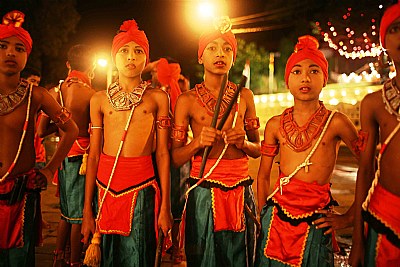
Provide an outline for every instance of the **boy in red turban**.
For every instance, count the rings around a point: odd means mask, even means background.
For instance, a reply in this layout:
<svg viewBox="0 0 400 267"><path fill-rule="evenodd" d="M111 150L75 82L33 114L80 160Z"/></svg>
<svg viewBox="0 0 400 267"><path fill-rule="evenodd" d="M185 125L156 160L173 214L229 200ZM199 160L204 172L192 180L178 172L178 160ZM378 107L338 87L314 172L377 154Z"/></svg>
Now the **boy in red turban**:
<svg viewBox="0 0 400 267"><path fill-rule="evenodd" d="M175 121L172 132L173 142L172 158L175 166L180 166L192 159L192 167L188 182L192 186L199 181L199 169L205 147L212 146L205 168L206 179L190 191L187 201L185 221L185 249L188 266L253 266L255 242L255 225L249 215L255 208L251 186L253 181L248 173L248 156L255 158L260 156L260 147L258 129L259 125L256 113L253 95L250 89L244 87L221 132L210 126L215 111L217 99L220 90L224 90L221 107L217 117L221 118L237 89L236 84L225 80L230 70L236 57L237 45L236 40L230 29L230 19L219 21L213 31L209 31L202 35L199 41L198 60L204 67L204 81L191 90L179 96L175 109ZM193 133L193 141L186 143L187 133L189 125Z"/></svg>
<svg viewBox="0 0 400 267"><path fill-rule="evenodd" d="M47 186L47 180L51 178L70 148L77 135L77 125L70 119L70 113L59 105L48 93L45 89L20 78L20 72L24 69L29 54L32 48L32 40L28 32L21 27L24 20L24 14L18 11L13 11L3 16L3 22L0 26L0 123L2 129L0 133L0 257L1 265L8 266L35 266L35 253L34 249L35 243L40 243L41 231L40 191ZM41 110L51 118L64 133L54 155L47 165L41 170L34 169L36 157L34 147L35 125L37 115Z"/></svg>
<svg viewBox="0 0 400 267"><path fill-rule="evenodd" d="M358 138L355 127L344 114L327 110L319 98L322 88L326 85L328 78L328 63L324 55L318 49L318 41L312 36L303 36L298 39L294 52L287 61L285 75L285 82L294 98L294 106L285 110L281 115L275 116L267 122L261 147L262 156L257 180L258 206L262 208L261 215L262 231L257 245L256 266L282 266L282 264L293 266L333 266L333 245L332 230L349 226L352 219L352 208L347 212L346 216L340 216L333 213L332 207L334 203L330 193L330 180L337 156L338 148L342 140L350 149ZM274 158L279 152L280 147L280 178L272 189L273 193L269 196L271 170Z"/></svg>
<svg viewBox="0 0 400 267"><path fill-rule="evenodd" d="M398 84L400 84L400 75L385 82L382 89L365 96L361 103L360 113L362 149L360 156L359 168L357 178L355 209L355 224L353 236L353 244L349 262L353 266L398 266L400 261L400 171L397 167L400 163L400 146L398 145L400 141L399 125L400 117L399 111L400 99L400 93ZM381 19L380 32L381 43L386 52L392 60L397 73L399 71L400 61L400 34L399 30L400 20L400 2L388 8ZM382 144L376 161L376 143ZM367 224L367 231L363 228Z"/></svg>
<svg viewBox="0 0 400 267"><path fill-rule="evenodd" d="M170 125L168 95L160 89L152 88L142 81L141 73L149 59L149 45L145 33L139 29L134 19L123 22L118 34L114 37L111 51L118 73L118 80L110 85L105 91L99 91L92 97L90 105L91 123L91 139L87 173L82 231L86 244L90 233L94 234L91 246L99 242L102 234L102 251L101 255L104 266L154 266L158 228L166 235L172 224L170 205L170 183L169 170L170 162L167 144ZM99 210L95 222L92 210L96 183L99 191L98 202ZM154 146L161 189L161 194L155 175L151 156ZM84 264L89 264L91 259L87 257Z"/></svg>

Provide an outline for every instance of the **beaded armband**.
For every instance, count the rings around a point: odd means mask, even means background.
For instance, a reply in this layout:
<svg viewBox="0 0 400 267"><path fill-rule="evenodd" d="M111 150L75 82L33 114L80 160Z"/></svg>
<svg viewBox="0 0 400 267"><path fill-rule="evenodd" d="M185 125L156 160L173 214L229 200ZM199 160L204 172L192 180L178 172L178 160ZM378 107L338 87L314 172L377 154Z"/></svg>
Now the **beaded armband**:
<svg viewBox="0 0 400 267"><path fill-rule="evenodd" d="M156 123L158 128L161 129L166 129L170 127L171 127L171 118L167 116L160 116L159 118L158 116Z"/></svg>
<svg viewBox="0 0 400 267"><path fill-rule="evenodd" d="M279 152L279 144L265 144L265 143L263 140L261 143L261 154L270 157L275 157Z"/></svg>
<svg viewBox="0 0 400 267"><path fill-rule="evenodd" d="M59 124L57 123L65 124L71 117L71 113L64 107L62 107L60 111L56 113L54 121L54 123Z"/></svg>
<svg viewBox="0 0 400 267"><path fill-rule="evenodd" d="M358 133L358 138L351 142L352 147L355 153L359 156L361 152L365 151L366 146L368 139L369 133L361 130Z"/></svg>
<svg viewBox="0 0 400 267"><path fill-rule="evenodd" d="M245 126L245 130L256 130L260 128L260 125L259 118L257 117L253 118L245 118L244 124Z"/></svg>
<svg viewBox="0 0 400 267"><path fill-rule="evenodd" d="M183 126L179 126L175 124L173 124L171 135L171 137L174 141L181 142L186 142L187 138L187 128Z"/></svg>

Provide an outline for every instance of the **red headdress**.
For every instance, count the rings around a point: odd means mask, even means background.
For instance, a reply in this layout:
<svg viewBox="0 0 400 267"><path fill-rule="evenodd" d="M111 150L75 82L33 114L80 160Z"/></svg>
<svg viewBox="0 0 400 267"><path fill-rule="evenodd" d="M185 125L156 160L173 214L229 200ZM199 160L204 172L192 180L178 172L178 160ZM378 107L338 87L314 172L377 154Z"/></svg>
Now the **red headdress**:
<svg viewBox="0 0 400 267"><path fill-rule="evenodd" d="M168 62L165 58L161 58L158 63L157 66L157 74L159 82L164 86L167 85L170 87L169 96L170 94L171 104L171 110L174 112L175 105L178 97L181 93L181 91L178 82L180 75L181 69L179 64L177 63L168 63Z"/></svg>
<svg viewBox="0 0 400 267"><path fill-rule="evenodd" d="M237 42L234 34L232 33L231 28L232 25L230 21L229 17L225 16L215 20L214 25L214 29L206 32L201 35L199 41L198 58L200 59L207 45L214 40L220 38L222 38L232 46L233 52L233 59L235 60L236 59L237 49Z"/></svg>
<svg viewBox="0 0 400 267"><path fill-rule="evenodd" d="M400 2L391 6L385 11L380 24L380 41L383 48L385 48L386 44L385 43L385 39L388 27L398 18L400 17Z"/></svg>
<svg viewBox="0 0 400 267"><path fill-rule="evenodd" d="M285 72L285 81L288 86L288 79L290 72L295 64L301 61L306 59L310 59L316 63L317 65L321 67L324 77L325 84L328 79L328 63L323 53L318 49L319 45L317 39L309 35L305 35L298 38L298 42L295 47L294 51L288 59L287 62Z"/></svg>
<svg viewBox="0 0 400 267"><path fill-rule="evenodd" d="M121 47L127 43L134 41L144 49L146 56L146 65L149 61L149 43L146 35L143 31L139 30L138 26L135 20L131 19L133 20L128 20L124 21L122 25L120 26L119 33L114 37L112 45L112 51L111 51L114 62L116 54Z"/></svg>
<svg viewBox="0 0 400 267"><path fill-rule="evenodd" d="M2 24L0 24L0 39L4 39L10 37L15 36L21 40L25 47L27 52L28 57L32 49L32 40L29 33L24 29L22 27L22 23L23 25L25 15L22 12L18 11L12 11L4 15Z"/></svg>

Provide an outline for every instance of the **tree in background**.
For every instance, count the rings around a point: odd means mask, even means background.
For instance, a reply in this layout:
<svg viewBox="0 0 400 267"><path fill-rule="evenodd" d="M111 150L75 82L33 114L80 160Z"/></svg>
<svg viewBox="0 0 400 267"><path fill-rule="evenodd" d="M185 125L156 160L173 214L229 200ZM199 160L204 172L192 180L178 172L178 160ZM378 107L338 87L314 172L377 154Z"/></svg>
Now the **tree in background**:
<svg viewBox="0 0 400 267"><path fill-rule="evenodd" d="M76 28L79 21L80 17L76 9L76 0L0 0L1 17L8 12L12 10L21 10L25 15L25 21L24 26L29 32L33 40L33 49L28 61L28 65L41 69L43 76L43 84L52 83L58 81L61 77L65 77L65 51L63 51L63 47L68 41L71 34L75 33Z"/></svg>

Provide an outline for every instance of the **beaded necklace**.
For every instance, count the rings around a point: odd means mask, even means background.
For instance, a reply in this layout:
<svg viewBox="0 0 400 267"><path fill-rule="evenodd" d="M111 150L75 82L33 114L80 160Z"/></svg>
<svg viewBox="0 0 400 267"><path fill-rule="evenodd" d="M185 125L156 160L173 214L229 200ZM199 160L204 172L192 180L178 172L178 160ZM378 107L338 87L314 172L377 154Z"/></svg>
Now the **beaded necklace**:
<svg viewBox="0 0 400 267"><path fill-rule="evenodd" d="M21 104L28 92L29 82L24 79L21 79L15 91L12 92L8 94L1 94L0 92L0 115L5 115L10 113Z"/></svg>
<svg viewBox="0 0 400 267"><path fill-rule="evenodd" d="M386 82L385 83L382 90L382 95L383 101L385 105L385 109L391 114L395 115L396 116L398 121L400 121L400 92L395 83L395 79L391 79Z"/></svg>
<svg viewBox="0 0 400 267"><path fill-rule="evenodd" d="M284 111L281 116L280 123L280 132L287 142L288 146L293 150L297 152L303 151L311 147L312 142L321 132L331 112L327 110L320 100L320 106L315 113L311 116L306 124L300 127L294 120L293 113L294 107L289 108Z"/></svg>
<svg viewBox="0 0 400 267"><path fill-rule="evenodd" d="M23 131L18 148L18 150L13 162L10 166L6 173L4 174L0 180L0 183L4 181L7 178L14 168L19 157L22 149L23 142L25 138L28 127L29 118L31 105L32 94L32 90L33 84L29 84L30 86L29 90L27 109L25 121L23 128Z"/></svg>
<svg viewBox="0 0 400 267"><path fill-rule="evenodd" d="M126 92L122 91L122 89L119 85L118 81L116 81L107 88L106 93L109 99L110 104L115 110L120 111L130 110L133 106L137 106L141 102L144 92L148 86L148 83L144 82L144 81L140 83L137 87L132 90L132 92Z"/></svg>
<svg viewBox="0 0 400 267"><path fill-rule="evenodd" d="M207 111L207 112L211 117L214 113L217 100L216 99L216 98L205 85L204 82L196 85L195 88L197 94L197 98L201 105L205 107ZM232 83L233 82L228 82L223 96L221 104L219 113L218 118L221 118L230 102L237 88L236 84Z"/></svg>

